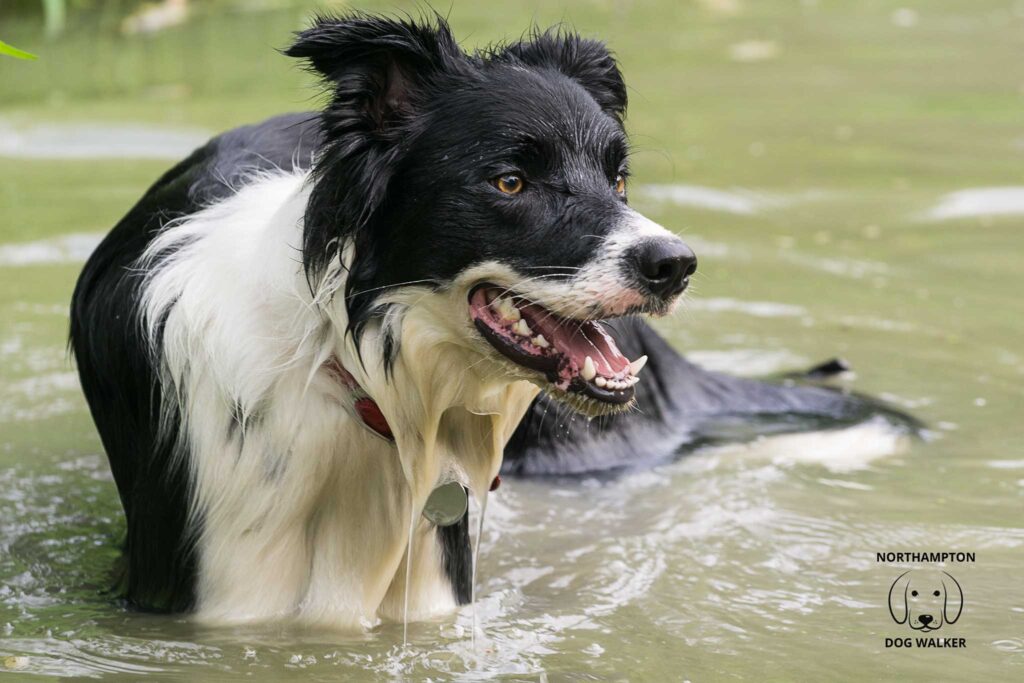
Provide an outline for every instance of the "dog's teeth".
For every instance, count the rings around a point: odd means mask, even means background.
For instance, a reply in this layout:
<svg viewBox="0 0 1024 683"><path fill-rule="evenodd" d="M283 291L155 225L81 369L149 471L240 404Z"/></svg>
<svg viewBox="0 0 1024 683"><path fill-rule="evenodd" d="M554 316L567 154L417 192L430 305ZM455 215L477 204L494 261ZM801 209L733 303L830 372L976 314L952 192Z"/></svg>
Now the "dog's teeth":
<svg viewBox="0 0 1024 683"><path fill-rule="evenodd" d="M644 368L646 364L648 359L648 355L644 355L630 363L630 371L632 375L636 376Z"/></svg>
<svg viewBox="0 0 1024 683"><path fill-rule="evenodd" d="M514 323L518 323L521 316L519 314L519 309L515 307L511 300L503 297L498 300L498 311L503 318Z"/></svg>
<svg viewBox="0 0 1024 683"><path fill-rule="evenodd" d="M594 383L600 388L606 388L608 385L608 381L603 377L599 376L594 379Z"/></svg>
<svg viewBox="0 0 1024 683"><path fill-rule="evenodd" d="M516 324L512 328L515 333L521 336L528 337L532 335L532 331L526 322L526 321L520 318Z"/></svg>
<svg viewBox="0 0 1024 683"><path fill-rule="evenodd" d="M531 343L535 346L541 348L547 348L551 345L542 334L541 334L531 339Z"/></svg>
<svg viewBox="0 0 1024 683"><path fill-rule="evenodd" d="M639 378L635 376L631 377L627 379L629 386L633 386L637 384L639 382Z"/></svg>
<svg viewBox="0 0 1024 683"><path fill-rule="evenodd" d="M587 355L580 374L585 381L590 381L594 379L597 373L595 365L591 357Z"/></svg>
<svg viewBox="0 0 1024 683"><path fill-rule="evenodd" d="M495 300L492 304L492 308L504 321L517 322L521 319L521 314L518 308L514 305L510 299L502 297Z"/></svg>

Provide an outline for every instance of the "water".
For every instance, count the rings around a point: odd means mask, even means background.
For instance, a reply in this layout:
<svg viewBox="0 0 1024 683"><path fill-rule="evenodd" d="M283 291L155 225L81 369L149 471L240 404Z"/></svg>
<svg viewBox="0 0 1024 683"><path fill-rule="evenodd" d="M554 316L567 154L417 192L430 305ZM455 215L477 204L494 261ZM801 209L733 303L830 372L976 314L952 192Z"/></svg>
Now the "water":
<svg viewBox="0 0 1024 683"><path fill-rule="evenodd" d="M659 468L610 479L553 482L509 480L489 500L476 581L476 643L470 607L447 620L410 624L404 649L402 624L384 625L358 637L280 627L206 629L181 618L133 614L103 595L123 525L113 484L65 351L67 300L87 251L195 135L310 106L315 93L307 78L269 48L283 45L305 11L296 4L208 3L186 26L147 38L120 37L116 8L71 18L68 35L46 44L27 20L0 14L4 40L42 55L40 63L0 62L0 416L0 672L61 676L338 680L347 674L379 677L638 680L1019 679L1024 661L1022 382L1024 378L1024 310L1019 297L1024 220L1024 4L1010 0L953 0L916 4L704 0L693 3L580 3L557 9L526 4L493 10L458 2L450 20L468 45L517 34L529 22L569 21L615 46L631 87L630 127L636 145L633 204L688 237L702 260L690 306L658 327L701 363L750 375L780 372L840 354L854 364L856 389L884 397L928 422L929 438L902 450L870 425L836 440L809 437L704 451ZM886 649L884 638L911 634L888 617L887 590L902 566L876 563L876 551L971 550L977 562L946 566L964 587L964 616L936 634L967 638L965 650ZM55 151L72 138L78 142L63 160Z"/></svg>

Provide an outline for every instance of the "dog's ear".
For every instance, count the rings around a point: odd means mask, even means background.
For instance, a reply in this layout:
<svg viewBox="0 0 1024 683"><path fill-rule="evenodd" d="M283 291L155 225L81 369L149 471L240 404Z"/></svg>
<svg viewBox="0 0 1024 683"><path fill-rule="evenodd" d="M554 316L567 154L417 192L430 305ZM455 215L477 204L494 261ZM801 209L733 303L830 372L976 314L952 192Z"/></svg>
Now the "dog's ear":
<svg viewBox="0 0 1024 683"><path fill-rule="evenodd" d="M502 54L529 66L552 68L577 81L595 100L601 108L619 120L623 118L627 105L627 95L623 77L613 56L605 44L599 41L583 38L572 32L551 29L541 33L535 33L528 39L508 45Z"/></svg>
<svg viewBox="0 0 1024 683"><path fill-rule="evenodd" d="M368 317L368 297L355 301L355 292L372 277L378 264L375 256L382 248L371 230L366 229L384 203L405 142L415 131L422 103L429 98L443 74L464 69L469 60L456 43L445 20L437 15L431 23L355 14L340 18L321 17L308 29L300 33L285 54L305 60L327 83L333 98L321 114L323 141L317 152L313 170L315 181L306 209L303 236L302 259L307 278L316 299L331 299L337 279L327 275L346 247L353 246L355 257L345 281L350 330L357 334Z"/></svg>
<svg viewBox="0 0 1024 683"><path fill-rule="evenodd" d="M959 618L963 609L963 594L962 589L956 579L946 572L942 573L946 576L942 581L944 592L944 597L943 616L947 624L954 624Z"/></svg>
<svg viewBox="0 0 1024 683"><path fill-rule="evenodd" d="M355 14L342 18L319 17L312 27L298 34L295 41L284 54L304 60L333 88L334 101L326 113L334 116L333 124L345 127L361 127L365 130L384 130L412 112L427 83L435 76L465 56L457 45L446 22L440 17L432 24Z"/></svg>
<svg viewBox="0 0 1024 683"><path fill-rule="evenodd" d="M889 595L889 608L891 616L897 624L901 624L906 623L909 613L906 594L910 581L910 570L902 574L895 580L890 588Z"/></svg>

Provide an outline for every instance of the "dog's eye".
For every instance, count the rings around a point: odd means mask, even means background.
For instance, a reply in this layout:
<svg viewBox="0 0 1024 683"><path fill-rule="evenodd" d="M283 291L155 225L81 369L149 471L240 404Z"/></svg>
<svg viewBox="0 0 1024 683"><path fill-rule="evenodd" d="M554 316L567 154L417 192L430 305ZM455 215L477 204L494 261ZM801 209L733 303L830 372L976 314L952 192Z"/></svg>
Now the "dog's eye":
<svg viewBox="0 0 1024 683"><path fill-rule="evenodd" d="M492 184L503 193L510 195L515 195L521 192L525 186L525 182L520 176L513 174L506 174L498 177L492 180Z"/></svg>
<svg viewBox="0 0 1024 683"><path fill-rule="evenodd" d="M615 189L617 193L621 196L625 196L626 188L626 180L624 175L618 174L615 178Z"/></svg>
<svg viewBox="0 0 1024 683"><path fill-rule="evenodd" d="M940 591L936 590L933 593L933 595L937 597L940 595Z"/></svg>
<svg viewBox="0 0 1024 683"><path fill-rule="evenodd" d="M915 591L912 591L912 596L916 597L917 595L918 597L918 593L915 589Z"/></svg>

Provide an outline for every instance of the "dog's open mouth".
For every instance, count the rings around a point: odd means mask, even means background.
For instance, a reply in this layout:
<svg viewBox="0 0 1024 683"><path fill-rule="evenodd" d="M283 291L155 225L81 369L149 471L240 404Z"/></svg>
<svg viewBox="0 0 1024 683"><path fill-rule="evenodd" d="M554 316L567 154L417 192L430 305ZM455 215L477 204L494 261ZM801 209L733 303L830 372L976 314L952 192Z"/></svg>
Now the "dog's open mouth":
<svg viewBox="0 0 1024 683"><path fill-rule="evenodd" d="M646 362L646 357L631 361L622 354L611 337L597 321L563 318L500 287L485 284L472 289L469 298L470 314L479 332L497 351L517 365L540 373L549 384L547 388L583 412L596 414L624 407L632 401L638 374Z"/></svg>

